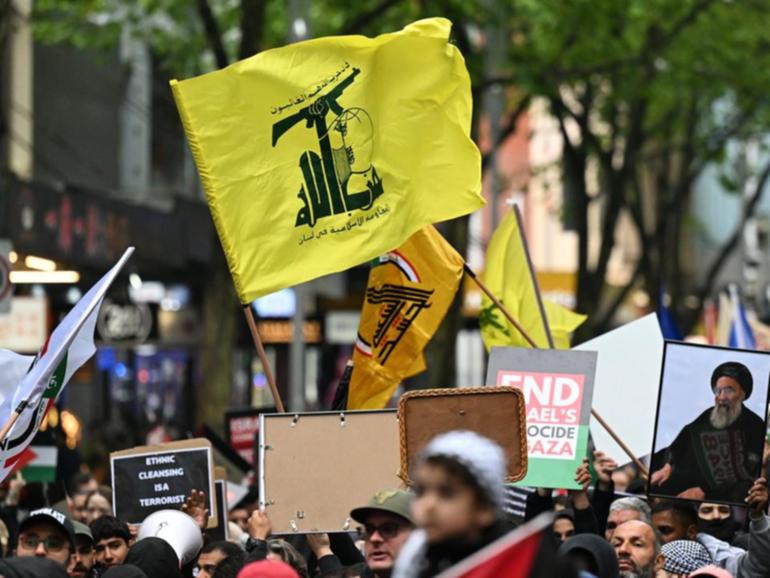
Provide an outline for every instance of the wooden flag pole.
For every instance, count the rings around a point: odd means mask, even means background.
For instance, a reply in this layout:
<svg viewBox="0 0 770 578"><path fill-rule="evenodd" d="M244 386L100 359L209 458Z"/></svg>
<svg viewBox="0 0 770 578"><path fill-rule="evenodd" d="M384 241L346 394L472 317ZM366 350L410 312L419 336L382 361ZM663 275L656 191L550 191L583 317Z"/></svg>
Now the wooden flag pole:
<svg viewBox="0 0 770 578"><path fill-rule="evenodd" d="M265 375L272 393L278 412L283 413L286 411L279 393L259 332L251 305L247 305L243 307L249 329L253 339L259 357L264 369Z"/></svg>
<svg viewBox="0 0 770 578"><path fill-rule="evenodd" d="M541 318L543 322L544 331L550 348L553 349L555 345L543 303L538 281L534 269L524 231L523 220L518 205L514 204L513 209L517 223L518 231L526 259L531 281L534 289Z"/></svg>
<svg viewBox="0 0 770 578"><path fill-rule="evenodd" d="M17 410L12 413L6 423L0 431L0 444L4 441L10 430L16 422L20 416L21 412Z"/></svg>
<svg viewBox="0 0 770 578"><path fill-rule="evenodd" d="M532 348L538 348L537 344L525 330L513 317L503 305L501 301L494 295L478 277L474 271L469 267L467 263L463 264L464 271L477 285L481 290L495 305L503 314L506 318L519 332L530 345Z"/></svg>
<svg viewBox="0 0 770 578"><path fill-rule="evenodd" d="M531 280L536 294L537 300L550 348L554 348L554 343L543 305L541 293L535 274L523 228L521 217L518 207L514 204L513 208L518 224L520 237L527 260ZM644 477L649 477L649 471L645 466L594 408L590 408L593 416L634 463ZM492 301L525 338L533 348L539 348L538 346L520 325L513 318L503 305L477 278L475 273L465 264L465 272L477 283L480 288Z"/></svg>

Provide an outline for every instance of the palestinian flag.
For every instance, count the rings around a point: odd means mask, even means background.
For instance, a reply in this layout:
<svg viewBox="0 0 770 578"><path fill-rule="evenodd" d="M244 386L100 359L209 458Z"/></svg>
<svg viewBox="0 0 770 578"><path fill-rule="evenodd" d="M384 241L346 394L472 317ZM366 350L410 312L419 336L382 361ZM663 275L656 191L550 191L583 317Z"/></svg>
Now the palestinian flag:
<svg viewBox="0 0 770 578"><path fill-rule="evenodd" d="M99 310L107 291L132 253L134 248L129 248L118 262L73 308L55 329L33 362L27 373L13 389L13 393L0 404L0 428L6 432L0 443L0 482L6 479L29 455L26 451L62 390L72 376L96 351L93 337Z"/></svg>
<svg viewBox="0 0 770 578"><path fill-rule="evenodd" d="M54 482L56 479L56 472L58 457L58 448L55 446L43 445L29 445L17 464L21 469L22 477L28 482Z"/></svg>
<svg viewBox="0 0 770 578"><path fill-rule="evenodd" d="M556 555L552 540L548 534L552 521L552 514L546 513L505 535L476 553L440 574L435 578L539 578L549 576L563 576L557 565Z"/></svg>

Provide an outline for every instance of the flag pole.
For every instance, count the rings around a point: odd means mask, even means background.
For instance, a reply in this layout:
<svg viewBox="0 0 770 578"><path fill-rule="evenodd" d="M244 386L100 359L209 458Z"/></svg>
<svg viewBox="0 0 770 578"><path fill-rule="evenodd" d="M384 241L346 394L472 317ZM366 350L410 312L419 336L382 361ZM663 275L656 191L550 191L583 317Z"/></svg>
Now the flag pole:
<svg viewBox="0 0 770 578"><path fill-rule="evenodd" d="M526 256L528 269L546 334L549 345L552 350L555 346L545 310L540 289L533 266L527 240L524 234L523 222L518 205L514 203L512 207L517 221L519 236ZM592 415L633 462L639 470L645 477L649 477L649 471L604 419L603 419L592 406L591 411ZM497 306L502 308L502 304Z"/></svg>
<svg viewBox="0 0 770 578"><path fill-rule="evenodd" d="M259 332L254 315L253 311L250 305L243 306L243 308L251 335L253 339L258 355L263 366L265 375L272 393L278 412L283 413L286 411L279 393Z"/></svg>
<svg viewBox="0 0 770 578"><path fill-rule="evenodd" d="M474 281L481 290L495 305L503 314L506 318L519 332L529 344L532 348L538 348L537 344L521 325L517 322L500 301L478 277L474 271L470 268L468 264L464 262L463 265L464 272Z"/></svg>
<svg viewBox="0 0 770 578"><path fill-rule="evenodd" d="M538 281L535 272L524 230L523 221L519 208L517 204L513 204L513 209L517 224L518 232L526 258L529 274L535 293L539 311L543 324L545 334L550 348L553 349L555 345L543 303Z"/></svg>
<svg viewBox="0 0 770 578"><path fill-rule="evenodd" d="M17 410L10 415L8 420L0 432L0 444L5 441L5 439L9 432L20 416L21 412Z"/></svg>

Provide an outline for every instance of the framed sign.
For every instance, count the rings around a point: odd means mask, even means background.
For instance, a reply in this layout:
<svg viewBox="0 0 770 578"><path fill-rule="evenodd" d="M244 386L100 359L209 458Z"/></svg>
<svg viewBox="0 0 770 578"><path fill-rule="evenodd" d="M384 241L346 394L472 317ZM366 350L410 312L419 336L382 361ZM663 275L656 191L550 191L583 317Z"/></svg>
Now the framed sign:
<svg viewBox="0 0 770 578"><path fill-rule="evenodd" d="M760 476L766 433L766 418L770 385L770 353L742 350L671 341L666 341L665 345L652 453L648 494L654 496L743 505L753 481Z"/></svg>
<svg viewBox="0 0 770 578"><path fill-rule="evenodd" d="M576 489L580 487L575 481L575 474L587 452L592 395L597 356L595 352L494 347L490 357L487 378L488 385L510 386L522 390L526 405L526 434L529 462L527 476L518 484L533 487Z"/></svg>
<svg viewBox="0 0 770 578"><path fill-rule="evenodd" d="M212 451L210 441L203 439L193 439L152 446L142 446L110 454L113 489L113 510L117 518L131 524L139 524L150 514L161 509L180 509L193 489L205 491L210 524L216 524L218 510L214 493Z"/></svg>
<svg viewBox="0 0 770 578"><path fill-rule="evenodd" d="M259 418L260 413L275 413L275 407L266 408L246 407L248 408L230 409L225 412L225 437L230 446L249 464L253 466L255 462L255 456L258 442Z"/></svg>
<svg viewBox="0 0 770 578"><path fill-rule="evenodd" d="M392 410L376 411L330 412L287 414L261 414L259 437L260 506L269 514L274 534L351 531L356 524L349 516L350 511L365 504L380 490L403 487L398 477L399 461L398 424L396 412Z"/></svg>

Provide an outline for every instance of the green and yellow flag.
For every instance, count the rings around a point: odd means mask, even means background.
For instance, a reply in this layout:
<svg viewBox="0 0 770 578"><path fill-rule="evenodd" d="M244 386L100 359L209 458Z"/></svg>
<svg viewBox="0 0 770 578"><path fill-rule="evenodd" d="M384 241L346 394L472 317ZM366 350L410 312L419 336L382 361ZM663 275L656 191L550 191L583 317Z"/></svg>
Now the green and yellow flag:
<svg viewBox="0 0 770 578"><path fill-rule="evenodd" d="M432 226L428 226L410 237L403 245L379 258L371 269L353 358L354 362L348 397L347 409L381 409L385 406L402 380L425 369L423 350L439 326L455 296L463 273L464 260Z"/></svg>
<svg viewBox="0 0 770 578"><path fill-rule="evenodd" d="M488 244L484 281L493 294L499 298L515 320L519 322L538 347L548 348L549 344L537 302L536 292L531 279L525 251L514 212L510 211L503 219ZM482 337L487 350L497 346L531 347L517 329L509 323L503 314L487 297L483 296L479 319ZM570 347L570 335L586 318L544 298L544 307L556 348L565 349Z"/></svg>
<svg viewBox="0 0 770 578"><path fill-rule="evenodd" d="M221 70L180 82L170 83L240 299L245 304L264 294L365 262L397 247L426 225L470 213L484 204L480 191L480 153L469 136L472 106L469 76L459 50L448 42L451 24L447 19L433 18L414 23L403 30L371 39L361 36L321 38L266 51Z"/></svg>

